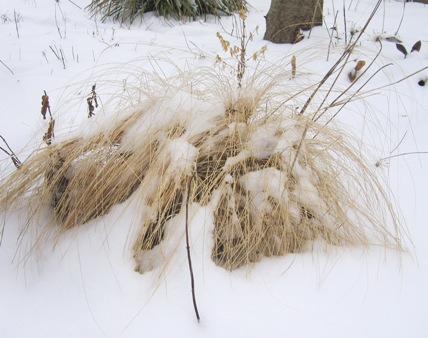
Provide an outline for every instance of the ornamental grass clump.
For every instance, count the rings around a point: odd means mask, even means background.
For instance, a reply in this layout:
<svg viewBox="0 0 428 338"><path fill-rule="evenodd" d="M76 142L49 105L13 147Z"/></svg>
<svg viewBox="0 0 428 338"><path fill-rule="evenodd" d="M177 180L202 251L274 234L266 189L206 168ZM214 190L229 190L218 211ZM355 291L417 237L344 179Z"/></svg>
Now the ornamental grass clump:
<svg viewBox="0 0 428 338"><path fill-rule="evenodd" d="M396 216L382 185L365 160L358 143L331 120L326 124L327 115L325 108L316 108L323 113L315 120L312 102L307 104L304 113L292 109L300 96L307 97L309 93L293 87L290 72L279 73L278 67L252 75L251 80L237 83L216 69L199 69L197 73L185 72L166 80L150 82L150 87L140 88L142 101L120 111L110 124L50 145L34 154L0 184L0 209L5 210L18 201L29 209L38 238L46 238L46 231L54 231L57 239L63 233L109 212L113 206L131 199L141 207L140 221L136 228L132 249L137 271L142 272L156 268L180 247L172 242L183 238L185 228L179 215L183 214L186 202L196 208L205 207L212 215L210 250L212 260L219 266L232 270L267 257L308 251L313 240L321 239L332 245L368 246L372 243L401 249L401 230ZM48 208L50 217L41 212L37 220L37 211ZM90 121L104 118L101 112Z"/></svg>

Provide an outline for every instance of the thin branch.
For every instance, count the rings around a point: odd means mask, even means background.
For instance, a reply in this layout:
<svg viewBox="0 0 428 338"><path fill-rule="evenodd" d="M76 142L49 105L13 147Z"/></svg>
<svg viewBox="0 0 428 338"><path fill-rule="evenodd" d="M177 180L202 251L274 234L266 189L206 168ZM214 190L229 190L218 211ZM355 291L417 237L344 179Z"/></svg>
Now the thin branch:
<svg viewBox="0 0 428 338"><path fill-rule="evenodd" d="M56 8L55 10L55 21L58 33L60 37L60 39L63 39L60 28L59 27L56 14Z"/></svg>
<svg viewBox="0 0 428 338"><path fill-rule="evenodd" d="M396 32L395 31L395 36L397 36L403 20L406 6L406 1L404 1L403 4L403 10L399 25Z"/></svg>
<svg viewBox="0 0 428 338"><path fill-rule="evenodd" d="M3 221L2 230L1 228L0 235L0 246L1 246L3 238L5 227L5 223L7 222Z"/></svg>
<svg viewBox="0 0 428 338"><path fill-rule="evenodd" d="M0 135L0 137L6 145L9 150L9 151L0 146L0 150L1 150L7 154L11 159L16 168L18 169L20 168L22 164L21 162L13 151L10 147L6 140L5 140L3 136Z"/></svg>
<svg viewBox="0 0 428 338"><path fill-rule="evenodd" d="M13 75L15 75L13 71L1 60L0 59L0 63L4 65L11 73Z"/></svg>
<svg viewBox="0 0 428 338"><path fill-rule="evenodd" d="M74 2L70 0L68 0L68 1L80 9L82 9L82 7L81 7Z"/></svg>
<svg viewBox="0 0 428 338"><path fill-rule="evenodd" d="M330 39L329 41L327 57L327 61L329 61L329 57L332 44L333 38L333 30L335 30L337 35L337 20L338 10L335 15L333 26L332 28L328 29L328 31L331 31L331 34L329 34Z"/></svg>
<svg viewBox="0 0 428 338"><path fill-rule="evenodd" d="M316 2L315 6L311 23L311 27L308 34L308 39L310 38L312 31L312 30L314 26L315 19L317 12L318 11L319 11L323 12L323 8L321 7L320 2L321 1L317 0L317 4Z"/></svg>
<svg viewBox="0 0 428 338"><path fill-rule="evenodd" d="M343 0L343 12L344 24L345 46L347 46L348 45L347 40L347 28L346 19L346 15L345 0Z"/></svg>
<svg viewBox="0 0 428 338"><path fill-rule="evenodd" d="M341 108L331 117L329 119L325 124L326 125L328 125L342 110L361 90L363 88L382 70L387 67L392 65L391 63L383 66L374 73L360 88L356 91L342 104L341 103ZM327 107L327 109L335 105L333 103ZM318 134L318 133L313 137L315 138ZM317 119L322 116L320 115Z"/></svg>
<svg viewBox="0 0 428 338"><path fill-rule="evenodd" d="M60 57L59 56L56 52L52 47L53 46L49 46L49 47L54 54L57 58L57 59L61 61Z"/></svg>
<svg viewBox="0 0 428 338"><path fill-rule="evenodd" d="M325 113L328 109L332 107L338 102L340 98L346 94L354 85L357 81L354 81L343 91L326 107L322 110L318 116L313 118L314 122L317 122ZM359 93L364 86L381 70L393 64L390 64L392 63L383 66L379 69L360 87L358 89L351 97L349 100L347 100L345 104L342 104L342 108L340 110L358 93ZM371 62L366 68L363 72L358 78L362 76L371 68L375 61L379 56L382 50L382 44L380 44L380 48L378 52ZM321 104L317 111L318 112L322 107ZM338 112L333 116L334 117L336 116ZM327 125L330 121L326 123ZM322 105L325 102L323 101Z"/></svg>
<svg viewBox="0 0 428 338"><path fill-rule="evenodd" d="M393 155L386 157L380 159L380 161L388 160L389 159L403 156L412 155L424 154L428 154L428 151L424 151L422 152L410 152L402 153L394 155Z"/></svg>
<svg viewBox="0 0 428 338"><path fill-rule="evenodd" d="M333 65L320 82L317 87L310 96L305 103L299 114L300 116L304 113L315 96L322 86L327 81L344 59L348 59L357 43L365 31L368 25L371 21L377 11L379 7L383 0L378 0L378 1L370 16L366 22L364 26L360 31L358 36L352 45L349 46L334 65Z"/></svg>
<svg viewBox="0 0 428 338"><path fill-rule="evenodd" d="M186 247L189 266L190 275L191 279L191 286L193 303L196 317L198 321L199 322L200 322L200 318L197 306L195 292L195 288L193 271L190 252L189 238L188 225L188 211L189 207L190 191L190 187L192 182L192 178L190 178L188 184L187 190L186 205L185 211L186 211L185 219L186 221L186 228L185 226L186 234Z"/></svg>
<svg viewBox="0 0 428 338"><path fill-rule="evenodd" d="M305 103L303 107L299 113L299 115L303 115L306 110L311 102L314 98L316 94L324 84L336 70L343 60L345 65L348 60L354 48L366 29L373 18L383 0L378 0L375 6L366 22L353 44L350 45L344 52L338 60L329 70L312 93ZM289 170L289 175L291 175L300 152L304 139L305 138L309 128L307 123L303 132L298 145L296 151L294 158ZM326 100L337 80L339 75L344 70L344 65L342 65L339 74L333 82L324 98L323 103L319 106L321 107ZM317 114L317 110L313 115L312 120L314 120Z"/></svg>
<svg viewBox="0 0 428 338"><path fill-rule="evenodd" d="M17 33L17 37L20 38L18 25L19 17L19 13L18 16L15 10L14 11L14 18L16 31Z"/></svg>

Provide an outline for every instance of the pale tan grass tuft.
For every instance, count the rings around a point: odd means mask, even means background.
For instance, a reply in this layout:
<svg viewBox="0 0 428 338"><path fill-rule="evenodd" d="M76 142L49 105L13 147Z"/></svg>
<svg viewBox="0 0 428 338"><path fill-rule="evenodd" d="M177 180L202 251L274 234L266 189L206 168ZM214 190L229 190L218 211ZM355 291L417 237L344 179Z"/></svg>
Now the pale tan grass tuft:
<svg viewBox="0 0 428 338"><path fill-rule="evenodd" d="M33 208L47 206L51 208L51 218L42 224L57 225L57 234L108 213L113 206L123 202L132 196L143 206L140 225L135 235L133 250L137 270L143 272L157 266L154 251L165 241L173 240L166 235L167 226L179 226L168 222L181 213L188 194L191 203L211 206L214 213L212 259L216 264L230 270L258 261L263 257L277 256L303 251L308 241L320 238L333 245L382 245L401 249L401 229L388 197L377 177L367 165L357 143L332 123L326 124L321 117L314 122L312 104L306 107L307 114L297 114L293 107L302 95L301 104L310 93L289 85L290 74L269 69L256 76L238 91L230 79L210 68L195 73L182 73L173 79L157 82L157 96L147 88L141 89L152 94L127 112L120 112L123 117L107 128L52 145L36 153L0 184L0 210L24 198L33 203L36 195L37 204Z"/></svg>

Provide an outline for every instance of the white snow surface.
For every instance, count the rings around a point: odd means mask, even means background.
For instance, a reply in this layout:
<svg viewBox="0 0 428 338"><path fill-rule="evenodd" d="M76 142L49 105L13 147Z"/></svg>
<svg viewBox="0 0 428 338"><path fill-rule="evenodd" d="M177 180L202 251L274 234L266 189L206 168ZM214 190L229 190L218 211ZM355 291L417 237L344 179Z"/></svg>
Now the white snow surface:
<svg viewBox="0 0 428 338"><path fill-rule="evenodd" d="M382 50L370 72L362 76L361 85L378 69L387 66L372 78L364 90L375 89L339 113L338 118L347 132L352 133L371 151L372 166L390 185L391 195L410 237L406 254L375 247L369 249L336 247L313 243L313 251L272 258L230 272L216 266L211 259L212 207L215 201L205 207L189 205L190 250L193 264L196 299L202 321L196 322L192 301L190 277L184 238L185 210L168 223L166 233L173 241L166 241L156 249L160 254L176 250L167 265L155 254L149 271L141 275L135 272L131 237L145 207L130 200L113 208L111 212L65 234L54 247L49 244L26 257L31 242L28 238L20 239L19 232L25 224L25 210L1 213L0 278L0 336L5 337L375 337L428 337L428 226L428 133L428 86L419 86L418 81L428 79L428 71L424 70L410 77L405 77L428 66L428 5L385 0L354 51L355 60L372 61L379 49L376 37L398 36L409 51L416 41L422 40L421 52L411 52L406 58L395 48L395 43L382 39ZM145 120L140 120L125 138L131 146L139 146L132 139L156 126L175 121L187 127L185 136L167 144L166 151L175 168L189 172L198 150L187 141L198 131L211 129L210 118L219 114L211 104L197 101L187 91L158 93L156 82L183 71L196 72L204 67L213 67L217 53L227 59L216 36L217 31L238 45L239 41L230 35L236 24L235 17L208 17L191 22L168 21L149 13L142 20L131 25L96 21L84 9L90 0L2 0L0 4L0 69L1 117L0 132L22 161L36 149L43 147L42 137L48 125L39 112L43 89L48 93L56 123L56 142L75 134L86 135L109 126L137 106L149 110ZM251 0L246 27L250 30L260 27L249 47L249 56L266 44L268 49L261 63L275 65L297 54L298 72L292 86L304 86L319 81L344 50L344 30L362 28L374 5L372 0L324 0L325 26L314 28L309 37L297 44L273 44L263 40L269 1ZM267 188L272 196L287 198L285 191L274 191L286 178L273 168L241 177L243 186L256 193ZM261 158L286 147L278 142L274 127L254 130L248 141L252 153ZM168 105L143 101L138 95L138 84L152 83L152 97L166 96ZM87 120L86 98L95 82L100 103L93 119ZM4 177L15 169L7 155L0 151L0 175ZM337 83L344 89L350 82L344 73ZM289 128L290 139L299 139L294 128ZM314 190L309 176L302 184ZM197 120L198 114L207 115L206 121ZM331 30L337 12L336 30ZM63 63L54 54L65 56ZM117 110L124 101L128 107ZM180 107L175 115L169 110ZM356 66L352 59L348 70ZM246 152L237 156L251 156Z"/></svg>

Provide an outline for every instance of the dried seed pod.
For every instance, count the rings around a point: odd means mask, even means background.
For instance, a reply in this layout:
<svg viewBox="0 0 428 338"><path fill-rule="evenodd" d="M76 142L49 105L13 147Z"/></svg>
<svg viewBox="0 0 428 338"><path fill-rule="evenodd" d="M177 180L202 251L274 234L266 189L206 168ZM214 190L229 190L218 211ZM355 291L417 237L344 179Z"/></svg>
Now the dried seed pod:
<svg viewBox="0 0 428 338"><path fill-rule="evenodd" d="M51 118L52 119L50 119L47 132L45 133L43 137L43 141L48 145L50 145L52 142L52 138L54 138L54 132L55 120Z"/></svg>
<svg viewBox="0 0 428 338"><path fill-rule="evenodd" d="M295 78L296 74L296 57L297 56L293 55L291 60L292 74L292 78Z"/></svg>
<svg viewBox="0 0 428 338"><path fill-rule="evenodd" d="M360 71L365 65L365 61L363 60L361 60L357 62L357 64L354 69L355 69L356 72Z"/></svg>
<svg viewBox="0 0 428 338"><path fill-rule="evenodd" d="M88 118L89 118L95 115L94 111L96 107L97 109L98 108L97 95L96 90L95 92L96 85L95 83L92 87L91 93L89 97L87 98L88 110ZM95 108L94 106L93 102L95 103Z"/></svg>
<svg viewBox="0 0 428 338"><path fill-rule="evenodd" d="M96 85L95 83L92 87L92 91L91 92L93 101L95 102L95 108L98 108L97 95L96 90L95 92Z"/></svg>
<svg viewBox="0 0 428 338"><path fill-rule="evenodd" d="M45 93L42 97L42 101L41 103L42 105L41 109L41 113L43 117L43 119L46 119L46 114L48 110L49 106L49 96Z"/></svg>
<svg viewBox="0 0 428 338"><path fill-rule="evenodd" d="M91 98L87 98L88 110L88 118L90 118L95 115L94 113L94 109L95 109L92 103L92 99Z"/></svg>

